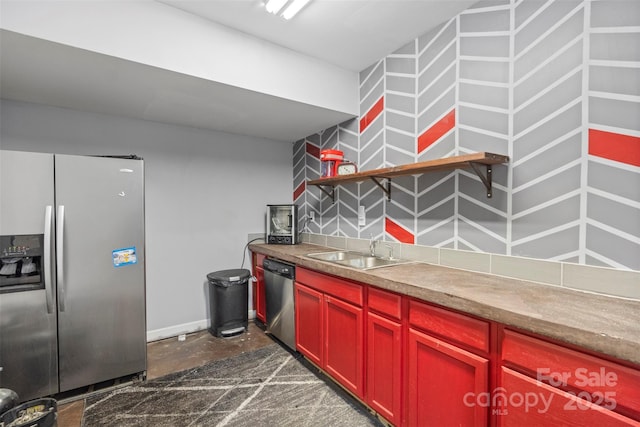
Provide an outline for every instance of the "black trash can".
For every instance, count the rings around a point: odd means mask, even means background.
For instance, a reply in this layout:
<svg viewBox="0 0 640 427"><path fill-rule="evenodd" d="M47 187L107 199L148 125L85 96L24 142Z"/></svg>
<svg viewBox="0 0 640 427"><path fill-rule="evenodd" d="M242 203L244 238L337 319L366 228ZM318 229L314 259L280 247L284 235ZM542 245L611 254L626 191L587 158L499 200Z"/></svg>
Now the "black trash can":
<svg viewBox="0 0 640 427"><path fill-rule="evenodd" d="M13 408L6 412L0 415L0 425L15 427L53 427L57 426L57 403L55 399L49 398L43 398L30 401Z"/></svg>
<svg viewBox="0 0 640 427"><path fill-rule="evenodd" d="M251 275L249 270L245 269L233 269L214 272L208 274L211 323L209 330L214 336L221 337L227 337L236 335L246 331L248 324L248 282Z"/></svg>

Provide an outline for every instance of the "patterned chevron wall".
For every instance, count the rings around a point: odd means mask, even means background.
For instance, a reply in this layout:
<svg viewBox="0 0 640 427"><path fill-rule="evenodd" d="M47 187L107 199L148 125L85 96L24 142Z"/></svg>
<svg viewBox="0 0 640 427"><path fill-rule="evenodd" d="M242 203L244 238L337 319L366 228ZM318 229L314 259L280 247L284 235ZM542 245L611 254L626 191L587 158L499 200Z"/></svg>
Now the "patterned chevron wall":
<svg viewBox="0 0 640 427"><path fill-rule="evenodd" d="M313 210L317 219L305 229L312 233L384 240L629 269L640 270L640 48L640 0L485 0L360 72L360 117L294 143L294 199L304 216ZM335 204L315 186L305 187L306 180L320 177L319 151L326 148L338 148L363 171L480 151L509 155L510 165L494 167L493 198L486 198L483 185L473 171L441 172L393 179L390 201L372 181L339 186ZM357 209L361 205L366 208L367 226L357 226Z"/></svg>

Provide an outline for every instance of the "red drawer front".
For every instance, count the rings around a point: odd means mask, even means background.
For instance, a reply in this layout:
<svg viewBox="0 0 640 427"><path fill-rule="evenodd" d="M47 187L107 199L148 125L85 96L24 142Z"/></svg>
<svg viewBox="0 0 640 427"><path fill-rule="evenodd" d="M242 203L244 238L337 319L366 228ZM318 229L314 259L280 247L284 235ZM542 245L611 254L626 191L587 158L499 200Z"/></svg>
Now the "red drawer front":
<svg viewBox="0 0 640 427"><path fill-rule="evenodd" d="M490 326L489 322L484 321L443 309L422 303L414 300L410 300L409 307L409 322L411 325L439 335L460 344L466 345L478 350L485 352L489 352L489 338L490 334L489 330Z"/></svg>
<svg viewBox="0 0 640 427"><path fill-rule="evenodd" d="M596 357L573 350L510 330L505 330L502 346L502 358L505 365L521 367L529 371L535 378L548 381L552 386L573 388L586 391L593 395L595 400L602 395L607 395L615 399L616 405L616 412L628 413L625 408L640 416L640 370L627 367Z"/></svg>
<svg viewBox="0 0 640 427"><path fill-rule="evenodd" d="M395 319L401 320L401 303L402 299L400 295L386 291L373 287L369 287L368 296L368 305L369 309L389 316Z"/></svg>
<svg viewBox="0 0 640 427"><path fill-rule="evenodd" d="M638 422L606 409L607 405L599 406L572 393L568 393L539 382L507 368L502 368L501 383L501 389L491 399L498 404L492 411L497 414L498 427L512 426L516 427L527 426L547 427L568 426L637 426ZM471 404L482 404L484 401L471 399ZM614 404L609 401L609 408Z"/></svg>
<svg viewBox="0 0 640 427"><path fill-rule="evenodd" d="M359 284L332 276L299 267L296 270L296 281L303 284L361 307L363 306L363 286Z"/></svg>

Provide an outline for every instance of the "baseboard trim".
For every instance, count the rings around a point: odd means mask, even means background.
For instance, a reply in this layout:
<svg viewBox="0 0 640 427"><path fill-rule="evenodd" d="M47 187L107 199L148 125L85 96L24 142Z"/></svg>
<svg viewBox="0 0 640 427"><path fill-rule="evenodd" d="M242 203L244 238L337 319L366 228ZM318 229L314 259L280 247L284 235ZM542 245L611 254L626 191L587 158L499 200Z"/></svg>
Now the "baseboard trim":
<svg viewBox="0 0 640 427"><path fill-rule="evenodd" d="M150 342L173 337L183 334L191 333L206 329L209 325L209 319L203 319L203 320L170 326L169 327L147 331L147 342Z"/></svg>
<svg viewBox="0 0 640 427"><path fill-rule="evenodd" d="M153 330L148 330L146 338L147 342L151 342L168 338L176 337L182 334L186 334L200 331L208 328L210 324L209 319L203 319L203 320L181 324ZM248 315L248 320L252 321L255 317L255 310L249 310Z"/></svg>

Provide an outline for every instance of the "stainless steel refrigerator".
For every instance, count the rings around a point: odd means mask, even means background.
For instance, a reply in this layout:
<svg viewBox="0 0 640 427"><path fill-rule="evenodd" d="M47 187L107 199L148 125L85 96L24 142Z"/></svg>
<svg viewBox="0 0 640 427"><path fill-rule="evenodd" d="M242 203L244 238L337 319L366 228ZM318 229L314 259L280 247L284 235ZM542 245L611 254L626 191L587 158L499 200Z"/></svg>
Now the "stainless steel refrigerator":
<svg viewBox="0 0 640 427"><path fill-rule="evenodd" d="M54 394L127 376L143 376L146 371L145 272L144 235L144 180L143 161L138 159L61 155L0 150L0 388L10 388L18 393L21 401Z"/></svg>

